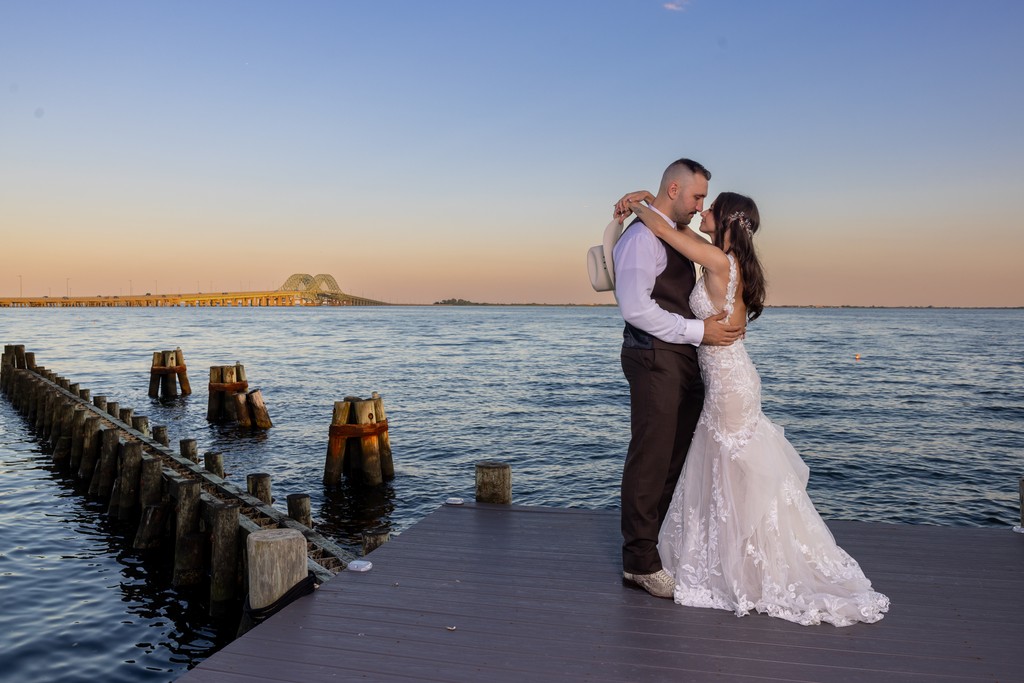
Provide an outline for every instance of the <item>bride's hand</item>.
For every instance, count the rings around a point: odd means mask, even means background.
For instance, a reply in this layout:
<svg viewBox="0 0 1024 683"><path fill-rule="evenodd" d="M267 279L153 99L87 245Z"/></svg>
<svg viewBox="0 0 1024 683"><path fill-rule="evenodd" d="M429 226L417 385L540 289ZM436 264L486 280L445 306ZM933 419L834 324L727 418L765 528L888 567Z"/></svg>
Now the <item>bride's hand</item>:
<svg viewBox="0 0 1024 683"><path fill-rule="evenodd" d="M632 211L628 206L630 203L649 202L653 202L655 198L650 192L644 190L628 193L615 203L614 210L614 216L621 224Z"/></svg>
<svg viewBox="0 0 1024 683"><path fill-rule="evenodd" d="M665 219L646 205L639 202L632 202L627 205L627 210L635 213L642 223L646 226L658 237L663 237L675 231Z"/></svg>

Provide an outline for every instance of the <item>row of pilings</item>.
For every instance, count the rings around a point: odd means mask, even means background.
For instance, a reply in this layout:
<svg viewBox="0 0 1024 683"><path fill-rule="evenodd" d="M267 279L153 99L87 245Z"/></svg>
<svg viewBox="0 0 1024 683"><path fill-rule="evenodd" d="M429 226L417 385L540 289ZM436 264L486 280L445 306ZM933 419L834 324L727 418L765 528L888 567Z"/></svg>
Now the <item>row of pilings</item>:
<svg viewBox="0 0 1024 683"><path fill-rule="evenodd" d="M138 526L132 544L139 550L163 547L173 552L173 583L177 586L209 585L210 614L221 615L238 606L253 584L245 548L251 534L262 530L291 529L303 534L307 548L307 569L319 583L328 579L354 559L353 555L311 529L309 495L288 495L289 516L271 507L270 475L262 473L248 475L246 491L224 480L220 453L206 453L207 468L200 465L195 439L181 439L177 453L169 447L166 427L148 425L148 419L104 396L89 396L91 391L39 365L23 345L6 345L0 360L0 391L28 423L57 468L71 476L82 494L106 504L108 516Z"/></svg>

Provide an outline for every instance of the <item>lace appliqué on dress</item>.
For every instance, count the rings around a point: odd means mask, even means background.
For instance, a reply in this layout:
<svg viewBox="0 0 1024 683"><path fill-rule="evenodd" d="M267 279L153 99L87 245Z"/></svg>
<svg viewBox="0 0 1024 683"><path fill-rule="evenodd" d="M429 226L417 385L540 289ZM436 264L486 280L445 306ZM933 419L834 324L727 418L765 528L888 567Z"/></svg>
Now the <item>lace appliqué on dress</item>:
<svg viewBox="0 0 1024 683"><path fill-rule="evenodd" d="M741 341L726 347L700 346L697 352L705 388L705 402L683 470L659 536L659 550L664 568L676 578L675 601L683 605L731 610L739 617L754 611L802 624L830 623L839 626L880 620L889 607L889 598L874 590L856 561L837 544L806 494L808 470L780 428L761 413L760 379ZM692 312L701 319L717 313L702 277L690 298ZM729 254L730 276L723 308L732 316L737 285L736 260Z"/></svg>

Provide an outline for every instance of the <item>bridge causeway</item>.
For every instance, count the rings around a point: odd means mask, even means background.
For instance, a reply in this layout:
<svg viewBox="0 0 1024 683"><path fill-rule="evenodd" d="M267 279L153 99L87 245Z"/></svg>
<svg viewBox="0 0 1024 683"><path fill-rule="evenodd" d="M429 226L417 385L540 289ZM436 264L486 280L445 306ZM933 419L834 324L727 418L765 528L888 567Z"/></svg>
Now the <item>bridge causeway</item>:
<svg viewBox="0 0 1024 683"><path fill-rule="evenodd" d="M254 307L287 306L366 306L387 305L385 302L348 294L342 291L334 277L327 274L312 276L305 274L292 274L278 290L253 291L178 293L124 295L7 297L0 297L0 308L26 308L101 307Z"/></svg>

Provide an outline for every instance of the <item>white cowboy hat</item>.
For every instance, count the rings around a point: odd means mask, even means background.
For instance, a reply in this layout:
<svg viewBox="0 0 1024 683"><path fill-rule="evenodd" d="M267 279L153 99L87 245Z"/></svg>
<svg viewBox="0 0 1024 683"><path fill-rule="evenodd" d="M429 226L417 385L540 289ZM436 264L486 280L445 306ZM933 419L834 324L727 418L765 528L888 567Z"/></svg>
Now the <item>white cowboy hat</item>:
<svg viewBox="0 0 1024 683"><path fill-rule="evenodd" d="M610 291L614 289L614 278L613 249L623 230L623 226L618 219L613 219L604 230L603 239L603 244L592 247L588 252L587 259L588 272L592 286L595 291Z"/></svg>

